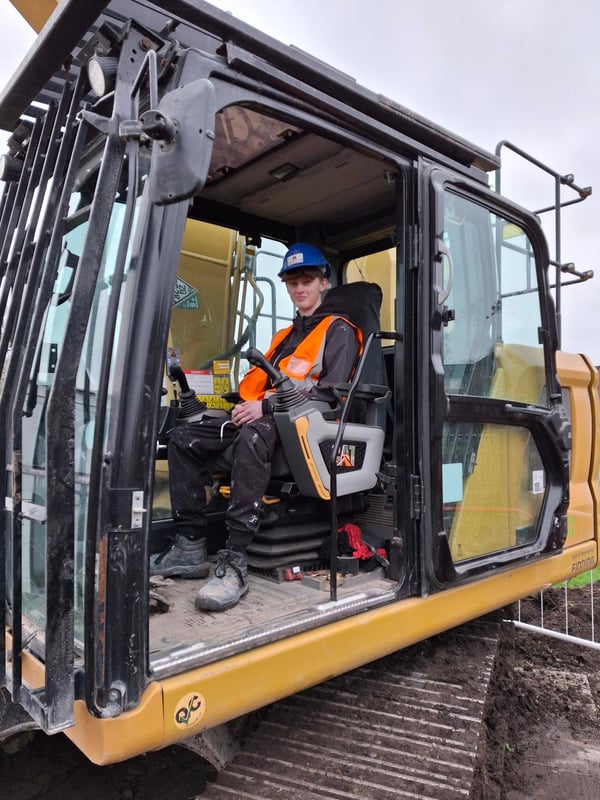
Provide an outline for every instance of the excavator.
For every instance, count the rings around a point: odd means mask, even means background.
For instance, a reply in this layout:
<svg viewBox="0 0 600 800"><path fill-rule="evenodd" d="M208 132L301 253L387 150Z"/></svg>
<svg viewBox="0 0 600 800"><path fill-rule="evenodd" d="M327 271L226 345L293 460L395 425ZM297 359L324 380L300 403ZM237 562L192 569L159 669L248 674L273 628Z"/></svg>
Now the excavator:
<svg viewBox="0 0 600 800"><path fill-rule="evenodd" d="M112 764L171 744L209 738L249 713L374 662L596 566L598 559L600 430L597 370L585 355L562 352L556 307L562 285L592 277L552 259L538 216L491 188L505 147L490 153L360 84L308 54L283 44L201 0L12 0L38 34L27 57L0 94L0 127L10 135L0 162L0 312L0 444L4 506L0 536L0 737L28 727L67 735L94 764ZM262 525L249 550L250 592L227 613L197 612L193 600L199 581L151 578L148 563L173 537L167 453L170 430L208 413L228 414L241 378L253 364L268 371L273 382L281 455L262 503ZM277 275L284 252L298 240L320 248L332 267L327 303L362 329L364 348L350 382L336 387L337 409L322 410L298 396L262 355L275 331L288 324L295 312ZM224 545L229 476L223 475L206 524L210 559ZM583 201L592 191L552 171L560 191L574 196L555 205Z"/></svg>

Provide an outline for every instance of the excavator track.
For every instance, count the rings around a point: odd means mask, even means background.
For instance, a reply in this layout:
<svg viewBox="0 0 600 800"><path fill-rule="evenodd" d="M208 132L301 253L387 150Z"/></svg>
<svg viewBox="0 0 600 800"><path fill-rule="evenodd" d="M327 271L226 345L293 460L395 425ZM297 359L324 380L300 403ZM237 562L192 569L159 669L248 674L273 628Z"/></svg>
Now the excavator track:
<svg viewBox="0 0 600 800"><path fill-rule="evenodd" d="M360 798L364 800L386 800L390 798L413 798L421 800L457 800L470 797L483 729L485 703L498 645L500 623L496 619L488 618L459 627L271 705L265 712L233 760L205 790L202 797L211 800L267 800L271 798L305 800Z"/></svg>

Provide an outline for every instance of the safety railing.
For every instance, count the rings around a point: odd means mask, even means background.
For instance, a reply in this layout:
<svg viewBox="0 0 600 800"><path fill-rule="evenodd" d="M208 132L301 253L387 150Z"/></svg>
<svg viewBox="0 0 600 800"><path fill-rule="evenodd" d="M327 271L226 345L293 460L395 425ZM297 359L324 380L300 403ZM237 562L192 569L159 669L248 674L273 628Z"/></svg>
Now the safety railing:
<svg viewBox="0 0 600 800"><path fill-rule="evenodd" d="M597 571L590 571L577 579L575 586L572 581L565 581L561 586L540 592L538 597L539 607L537 614L533 614L533 608L536 604L532 597L518 601L516 619L510 620L515 627L529 632L543 635L576 645L600 650L600 644L595 628L595 604L600 598L600 588L596 584L599 577ZM547 602L550 596L553 604L552 613L548 613Z"/></svg>

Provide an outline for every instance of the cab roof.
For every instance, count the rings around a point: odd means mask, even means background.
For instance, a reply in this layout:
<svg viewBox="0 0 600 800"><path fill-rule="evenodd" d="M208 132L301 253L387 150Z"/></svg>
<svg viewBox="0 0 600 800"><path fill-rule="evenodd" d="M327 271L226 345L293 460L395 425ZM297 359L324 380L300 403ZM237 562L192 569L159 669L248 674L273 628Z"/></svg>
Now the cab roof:
<svg viewBox="0 0 600 800"><path fill-rule="evenodd" d="M290 92L294 83L301 82L332 98L336 105L342 104L398 132L429 152L433 151L463 166L489 171L499 168L498 157L439 126L390 99L363 87L349 76L296 48L284 44L202 0L85 0L64 0L50 16L34 44L9 83L0 94L0 128L11 131L22 115L35 116L40 113L37 109L60 96L65 79L78 73L82 66L77 55L105 21L120 26L129 18L167 38L174 29L178 43L212 53L225 52L229 65L242 72L290 76Z"/></svg>

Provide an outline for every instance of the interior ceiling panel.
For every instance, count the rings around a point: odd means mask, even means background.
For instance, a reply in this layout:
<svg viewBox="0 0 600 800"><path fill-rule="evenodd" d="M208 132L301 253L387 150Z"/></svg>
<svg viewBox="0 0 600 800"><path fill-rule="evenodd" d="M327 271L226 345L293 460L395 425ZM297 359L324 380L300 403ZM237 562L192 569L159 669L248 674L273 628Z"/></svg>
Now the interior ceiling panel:
<svg viewBox="0 0 600 800"><path fill-rule="evenodd" d="M345 221L353 217L359 209L383 207L392 201L391 191L384 180L382 165L346 150L344 157L332 158L297 174L289 180L272 186L242 199L239 207L245 212L271 218L296 226L304 225L310 222L322 222L333 223Z"/></svg>
<svg viewBox="0 0 600 800"><path fill-rule="evenodd" d="M244 213L298 227L313 223L342 224L360 217L364 210L389 209L393 202L393 189L385 178L390 166L381 161L314 134L301 134L288 142L206 186L203 195L206 199L237 208ZM279 180L271 174L286 166L293 168L291 176L285 180Z"/></svg>

